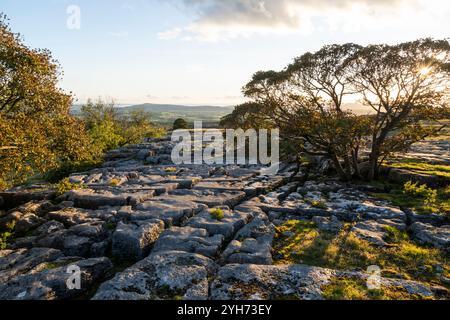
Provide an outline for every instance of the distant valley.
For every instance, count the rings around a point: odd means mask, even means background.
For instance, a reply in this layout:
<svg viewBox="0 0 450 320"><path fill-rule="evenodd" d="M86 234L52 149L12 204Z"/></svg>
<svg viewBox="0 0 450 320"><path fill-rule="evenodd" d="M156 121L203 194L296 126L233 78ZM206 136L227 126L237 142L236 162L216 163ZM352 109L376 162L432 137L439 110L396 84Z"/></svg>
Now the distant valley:
<svg viewBox="0 0 450 320"><path fill-rule="evenodd" d="M141 110L150 113L152 121L159 124L165 124L163 125L171 124L178 118L182 118L189 122L199 121L203 121L206 125L211 124L217 124L223 116L229 114L233 111L234 107L230 106L223 107L213 106L190 106L182 105L160 104L139 104L141 105L122 106L118 106L117 110L119 114L125 114L137 110ZM80 114L81 109L81 105L74 105L72 108L72 113L76 115Z"/></svg>

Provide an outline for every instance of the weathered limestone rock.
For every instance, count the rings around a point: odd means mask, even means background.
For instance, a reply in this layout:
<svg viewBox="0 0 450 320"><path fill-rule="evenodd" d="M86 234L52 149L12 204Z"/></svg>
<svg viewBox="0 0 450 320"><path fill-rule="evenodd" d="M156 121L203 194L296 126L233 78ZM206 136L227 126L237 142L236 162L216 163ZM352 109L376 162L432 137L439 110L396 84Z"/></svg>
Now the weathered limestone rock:
<svg viewBox="0 0 450 320"><path fill-rule="evenodd" d="M379 246L386 246L385 238L387 235L386 226L394 227L400 230L405 230L406 225L400 220L391 220L383 219L378 221L374 220L368 220L357 223L352 229L351 231L358 237Z"/></svg>
<svg viewBox="0 0 450 320"><path fill-rule="evenodd" d="M435 227L431 225L419 222L415 222L411 227L411 231L415 240L423 244L428 244L440 248L447 250L450 250L450 225L439 227Z"/></svg>
<svg viewBox="0 0 450 320"><path fill-rule="evenodd" d="M33 248L29 250L21 249L13 251L11 250L0 251L0 284L8 281L14 277L28 272L40 264L46 262L50 262L62 257L62 253L58 250L45 248Z"/></svg>
<svg viewBox="0 0 450 320"><path fill-rule="evenodd" d="M85 223L73 226L68 229L64 229L52 232L46 235L38 237L35 241L35 246L53 248L63 251L66 256L75 256L89 258L89 257L98 256L98 248L93 248L94 244L105 241L109 238L109 231L107 230L106 223L99 221Z"/></svg>
<svg viewBox="0 0 450 320"><path fill-rule="evenodd" d="M81 209L75 208L67 208L62 210L54 212L51 212L48 214L48 218L62 223L67 226L74 226L80 224L94 222L99 221L99 219L93 217L93 212L88 210Z"/></svg>
<svg viewBox="0 0 450 320"><path fill-rule="evenodd" d="M125 193L115 194L109 191L101 191L96 192L92 190L75 190L71 191L67 194L67 200L73 201L76 207L87 209L97 209L101 207L108 206L119 206L134 205L136 204L152 198L154 193L150 190L145 192L135 193Z"/></svg>
<svg viewBox="0 0 450 320"><path fill-rule="evenodd" d="M221 235L215 235L211 237L208 234L207 230L188 227L173 227L163 232L155 244L152 252L175 251L180 251L200 254L210 258L215 258L218 254L218 253L225 238Z"/></svg>
<svg viewBox="0 0 450 320"><path fill-rule="evenodd" d="M211 290L211 299L216 300L248 300L283 299L295 297L299 299L311 300L315 299L322 300L321 287L326 284L334 274L333 271L316 267L312 267L301 265L270 266L243 264L233 264L220 268L217 279L212 283Z"/></svg>
<svg viewBox="0 0 450 320"><path fill-rule="evenodd" d="M263 213L259 213L253 220L238 231L233 241L231 242L223 253L222 257L225 262L230 263L264 264L268 265L272 264L271 247L275 232L273 224L269 221L267 216Z"/></svg>
<svg viewBox="0 0 450 320"><path fill-rule="evenodd" d="M51 200L56 197L56 193L52 190L47 190L41 191L43 190L35 191L32 190L28 191L21 191L13 192L15 191L5 192L0 192L0 196L3 200L3 206L0 206L0 209L8 210L19 206L25 203L32 201L36 201Z"/></svg>
<svg viewBox="0 0 450 320"><path fill-rule="evenodd" d="M313 217L312 221L317 225L318 229L327 232L334 233L338 233L343 227L343 223L339 221L337 217L335 216L327 217L315 216L317 217Z"/></svg>
<svg viewBox="0 0 450 320"><path fill-rule="evenodd" d="M126 224L120 221L112 237L112 253L117 259L128 261L137 261L144 258L149 252L152 244L156 241L160 234L164 229L164 223L160 220L150 220L148 221L137 222Z"/></svg>
<svg viewBox="0 0 450 320"><path fill-rule="evenodd" d="M223 192L230 191L235 192L244 190L245 184L239 180L219 178L220 179L206 179L200 182L194 186L193 190L206 190L214 192Z"/></svg>
<svg viewBox="0 0 450 320"><path fill-rule="evenodd" d="M136 211L132 212L129 212L128 217L131 221L139 221L151 219L159 219L165 222L166 226L179 225L184 221L201 211L205 208L205 206L194 202L176 198L166 197L161 197L136 205Z"/></svg>
<svg viewBox="0 0 450 320"><path fill-rule="evenodd" d="M218 276L211 285L211 299L216 300L244 300L255 299L259 300L278 299L323 300L323 287L328 284L335 278L367 280L368 275L366 274L351 272L344 272L321 268L302 265L267 266L257 265L245 265L233 264L222 267L219 271ZM382 288L390 288L397 290L400 288L411 295L419 294L425 297L433 297L434 294L430 287L417 282L405 280L381 278L380 283Z"/></svg>
<svg viewBox="0 0 450 320"><path fill-rule="evenodd" d="M5 283L0 284L0 300L59 300L75 298L81 295L91 288L93 284L101 280L113 266L108 258L95 258L72 263L80 268L81 274L81 290L70 290L67 285L71 273L68 273L66 266L48 270L37 273L33 273L19 276Z"/></svg>
<svg viewBox="0 0 450 320"><path fill-rule="evenodd" d="M18 234L24 234L31 230L35 229L45 222L46 222L46 220L39 217L32 213L29 213L24 215L16 222L15 227L15 233Z"/></svg>
<svg viewBox="0 0 450 320"><path fill-rule="evenodd" d="M206 257L197 254L175 251L167 251L169 252L156 253L141 261L124 271L116 275L113 279L102 284L93 299L96 300L150 300L167 299L172 300L176 298L181 298L187 300L204 300L208 299L208 277L212 276L216 271L218 267L213 261Z"/></svg>
<svg viewBox="0 0 450 320"><path fill-rule="evenodd" d="M207 190L175 190L169 193L169 197L182 200L191 201L207 205L209 207L225 206L234 207L246 198L246 193L242 191L235 191L219 192L215 193L211 191Z"/></svg>

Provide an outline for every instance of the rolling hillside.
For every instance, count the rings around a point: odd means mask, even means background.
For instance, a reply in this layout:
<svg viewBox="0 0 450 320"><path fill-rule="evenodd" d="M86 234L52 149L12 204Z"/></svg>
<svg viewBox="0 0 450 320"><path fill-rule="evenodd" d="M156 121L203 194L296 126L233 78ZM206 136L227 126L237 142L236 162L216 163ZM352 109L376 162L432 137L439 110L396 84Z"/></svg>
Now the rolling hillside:
<svg viewBox="0 0 450 320"><path fill-rule="evenodd" d="M200 120L206 123L216 123L224 116L232 112L234 107L201 106L194 106L155 104L140 104L142 105L122 106L118 106L117 109L119 113L127 113L136 110L142 110L151 114L153 122L163 124L171 124L178 118L183 118L189 122L198 121ZM80 113L81 105L74 105L71 112L76 115Z"/></svg>

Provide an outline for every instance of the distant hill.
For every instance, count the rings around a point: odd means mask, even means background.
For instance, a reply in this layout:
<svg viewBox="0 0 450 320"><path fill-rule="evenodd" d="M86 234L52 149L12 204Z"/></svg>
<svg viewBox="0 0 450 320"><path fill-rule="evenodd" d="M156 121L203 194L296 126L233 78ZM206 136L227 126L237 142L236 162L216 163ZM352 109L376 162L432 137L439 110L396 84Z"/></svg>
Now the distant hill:
<svg viewBox="0 0 450 320"><path fill-rule="evenodd" d="M178 118L182 118L189 122L200 121L213 124L216 123L224 116L231 113L234 109L234 107L203 106L188 106L182 105L160 104L139 104L141 105L123 106L117 106L118 113L125 114L135 110L142 110L151 114L152 121L156 123L165 124L171 124ZM78 115L81 109L81 105L74 105L71 110L73 114Z"/></svg>

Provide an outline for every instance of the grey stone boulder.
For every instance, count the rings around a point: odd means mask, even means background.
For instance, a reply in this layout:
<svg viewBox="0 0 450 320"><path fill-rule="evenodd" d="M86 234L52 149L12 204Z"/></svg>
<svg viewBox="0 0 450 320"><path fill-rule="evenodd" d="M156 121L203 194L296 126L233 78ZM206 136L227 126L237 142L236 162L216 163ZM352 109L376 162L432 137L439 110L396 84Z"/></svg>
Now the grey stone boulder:
<svg viewBox="0 0 450 320"><path fill-rule="evenodd" d="M93 211L83 209L75 208L69 208L71 207L61 210L57 211L48 213L47 217L50 220L54 220L60 222L66 226L74 226L79 224L96 222L100 220L95 217Z"/></svg>
<svg viewBox="0 0 450 320"><path fill-rule="evenodd" d="M395 219L406 220L406 214L399 208L387 205L383 205L369 201L363 201L358 207L355 211L361 214L363 218L370 219Z"/></svg>
<svg viewBox="0 0 450 320"><path fill-rule="evenodd" d="M336 216L326 217L317 216L312 218L312 222L314 222L317 226L319 230L332 233L338 233L343 227L343 223L339 221L339 220Z"/></svg>
<svg viewBox="0 0 450 320"><path fill-rule="evenodd" d="M56 196L56 192L52 190L22 190L18 191L14 191L0 192L0 196L3 200L3 205L0 209L9 210L31 201L36 201L53 200Z"/></svg>
<svg viewBox="0 0 450 320"><path fill-rule="evenodd" d="M272 264L271 246L275 233L274 225L270 222L264 213L260 213L249 223L237 232L233 241L228 246L222 255L222 259L227 263L237 263L260 264L264 264L268 265Z"/></svg>
<svg viewBox="0 0 450 320"><path fill-rule="evenodd" d="M169 196L177 199L181 199L207 205L208 207L225 206L234 207L246 198L246 193L242 191L228 191L224 192L220 191L215 192L208 190L189 190L184 189L180 190L176 190L169 192Z"/></svg>
<svg viewBox="0 0 450 320"><path fill-rule="evenodd" d="M367 281L369 275L364 273L339 271L303 265L288 265L272 266L232 264L222 267L219 271L218 275L211 285L211 300L273 300L278 299L287 300L324 300L323 293L324 286L337 279L357 279L363 281ZM415 295L419 294L424 297L429 298L435 297L432 288L419 282L396 279L381 278L380 281L381 288L391 288L394 290L403 290L408 294Z"/></svg>
<svg viewBox="0 0 450 320"><path fill-rule="evenodd" d="M167 227L174 225L179 226L183 222L194 215L204 210L205 206L194 202L176 198L168 197L163 198L159 197L137 205L136 207L136 211L127 213L130 221L139 221L151 219L159 219L164 221Z"/></svg>
<svg viewBox="0 0 450 320"><path fill-rule="evenodd" d="M63 251L66 256L75 256L89 258L93 256L98 256L98 251L93 254L92 250L95 243L103 242L109 238L110 233L107 228L105 222L97 221L94 222L86 223L73 226L68 229L57 230L46 235L42 235L35 240L35 246L53 248Z"/></svg>
<svg viewBox="0 0 450 320"><path fill-rule="evenodd" d="M246 238L240 241L234 240L229 244L224 252L223 251L222 257L225 262L230 264L234 263L245 264L270 265L273 263L271 252L271 241L268 237L266 238L262 237L257 239L251 238Z"/></svg>
<svg viewBox="0 0 450 320"><path fill-rule="evenodd" d="M204 256L196 254L176 251L168 251L153 254L133 266L118 274L112 279L102 284L93 298L95 300L172 300L181 298L187 300L207 300L209 287L208 280L217 271L218 267L212 260Z"/></svg>
<svg viewBox="0 0 450 320"><path fill-rule="evenodd" d="M420 222L415 222L417 223L412 224L410 228L414 239L418 242L422 244L431 245L435 247L444 249L450 252L450 225L446 225L441 227L435 227L429 224L425 224Z"/></svg>
<svg viewBox="0 0 450 320"><path fill-rule="evenodd" d="M388 244L384 241L387 235L386 226L394 227L400 230L405 230L406 227L402 220L394 220L382 219L380 220L368 220L357 223L351 230L358 238L368 241L378 246L385 246Z"/></svg>
<svg viewBox="0 0 450 320"><path fill-rule="evenodd" d="M175 251L180 251L200 254L210 258L215 258L218 254L224 240L224 235L219 235L209 236L207 230L188 227L173 227L163 232L155 244L152 252Z"/></svg>
<svg viewBox="0 0 450 320"><path fill-rule="evenodd" d="M22 215L19 220L16 222L15 227L15 233L18 235L26 234L28 231L36 229L38 227L46 221L45 219L39 217L32 213Z"/></svg>
<svg viewBox="0 0 450 320"><path fill-rule="evenodd" d="M329 282L334 274L332 270L301 265L290 265L276 266L243 264L231 264L221 268L216 279L213 282L211 286L211 300L256 300L285 299L294 297L298 299L313 300L322 300L322 294L321 287Z"/></svg>
<svg viewBox="0 0 450 320"><path fill-rule="evenodd" d="M23 249L11 251L13 250L8 250L0 251L0 283L5 283L14 277L28 272L40 264L47 262L51 262L63 256L62 252L58 250L46 248L33 248L29 250Z"/></svg>
<svg viewBox="0 0 450 320"><path fill-rule="evenodd" d="M75 190L69 192L66 197L66 200L73 201L75 206L79 208L90 209L97 209L101 207L108 206L118 206L135 205L140 202L142 202L153 197L153 192L149 191L137 193L120 193L116 194L110 191L79 190Z"/></svg>
<svg viewBox="0 0 450 320"><path fill-rule="evenodd" d="M248 212L234 211L225 208L221 210L223 210L224 214L224 218L219 220L211 215L210 210L205 210L187 221L185 226L202 229L206 229L210 235L215 235L219 234L224 236L226 240L227 239L231 239L235 234L235 233L252 219L252 214Z"/></svg>
<svg viewBox="0 0 450 320"><path fill-rule="evenodd" d="M153 244L158 238L161 233L164 229L164 223L160 220L151 220L146 221L127 223L120 222L117 227L112 236L112 255L118 259L126 261L137 261L144 258L149 252Z"/></svg>
<svg viewBox="0 0 450 320"><path fill-rule="evenodd" d="M64 224L60 222L51 220L43 224L33 231L32 235L35 236L40 237L44 237L49 235L55 232L60 231L65 229Z"/></svg>
<svg viewBox="0 0 450 320"><path fill-rule="evenodd" d="M74 289L71 290L67 285L72 275L66 266L35 273L28 274L19 276L5 283L0 284L0 300L58 300L73 299L81 296L91 289L98 282L104 278L108 271L112 269L113 266L109 258L99 258L84 260L72 263L73 266L77 266L81 272L81 286L80 290Z"/></svg>

